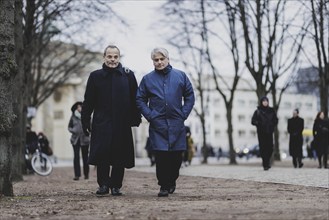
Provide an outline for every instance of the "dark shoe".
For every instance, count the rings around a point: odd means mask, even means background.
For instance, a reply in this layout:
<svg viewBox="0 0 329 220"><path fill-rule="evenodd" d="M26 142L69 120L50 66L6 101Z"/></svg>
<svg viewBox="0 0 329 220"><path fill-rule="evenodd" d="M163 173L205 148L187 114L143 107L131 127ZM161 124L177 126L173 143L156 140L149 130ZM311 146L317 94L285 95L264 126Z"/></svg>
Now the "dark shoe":
<svg viewBox="0 0 329 220"><path fill-rule="evenodd" d="M302 163L300 163L299 166L299 168L302 168L304 164Z"/></svg>
<svg viewBox="0 0 329 220"><path fill-rule="evenodd" d="M272 167L264 167L264 170L267 171Z"/></svg>
<svg viewBox="0 0 329 220"><path fill-rule="evenodd" d="M101 186L96 192L96 194L100 196L104 195L109 194L109 187L108 187L105 185Z"/></svg>
<svg viewBox="0 0 329 220"><path fill-rule="evenodd" d="M111 188L111 194L114 196L121 196L122 194L122 193L119 188Z"/></svg>
<svg viewBox="0 0 329 220"><path fill-rule="evenodd" d="M87 175L85 175L84 179L89 179L89 176Z"/></svg>
<svg viewBox="0 0 329 220"><path fill-rule="evenodd" d="M169 188L168 192L169 194L173 194L176 188L177 187L173 186Z"/></svg>
<svg viewBox="0 0 329 220"><path fill-rule="evenodd" d="M79 176L78 178L77 176L72 179L76 181L79 180Z"/></svg>
<svg viewBox="0 0 329 220"><path fill-rule="evenodd" d="M168 197L169 193L168 190L162 189L161 188L159 194L158 192L158 197Z"/></svg>

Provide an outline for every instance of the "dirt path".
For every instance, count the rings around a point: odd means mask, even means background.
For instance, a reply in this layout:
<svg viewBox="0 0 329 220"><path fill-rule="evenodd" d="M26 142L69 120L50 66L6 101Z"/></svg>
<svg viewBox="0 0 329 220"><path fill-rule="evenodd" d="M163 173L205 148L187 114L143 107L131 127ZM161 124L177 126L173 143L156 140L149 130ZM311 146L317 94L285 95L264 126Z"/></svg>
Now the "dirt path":
<svg viewBox="0 0 329 220"><path fill-rule="evenodd" d="M272 219L329 219L329 189L281 184L276 184L212 178L181 176L175 193L167 198L157 198L158 188L154 174L127 170L123 188L124 196L118 197L108 196L97 199L95 192L97 188L95 172L93 169L89 180L72 181L72 168L55 168L54 172L49 177L42 177L35 175L24 176L24 181L15 183L14 188L15 197L0 197L0 219L97 219L199 219Z"/></svg>

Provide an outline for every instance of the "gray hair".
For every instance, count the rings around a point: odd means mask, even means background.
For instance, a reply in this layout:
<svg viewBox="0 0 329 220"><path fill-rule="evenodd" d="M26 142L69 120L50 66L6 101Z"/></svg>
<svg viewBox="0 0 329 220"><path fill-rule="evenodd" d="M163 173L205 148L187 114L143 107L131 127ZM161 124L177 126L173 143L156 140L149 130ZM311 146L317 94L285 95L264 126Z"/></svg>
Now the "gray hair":
<svg viewBox="0 0 329 220"><path fill-rule="evenodd" d="M120 55L120 51L118 47L114 45L108 45L104 50L103 56L105 57L107 49L109 48L116 49L119 51L119 55Z"/></svg>
<svg viewBox="0 0 329 220"><path fill-rule="evenodd" d="M153 59L155 55L156 54L160 53L162 55L167 58L169 58L169 54L167 50L164 48L154 48L151 53L151 59Z"/></svg>

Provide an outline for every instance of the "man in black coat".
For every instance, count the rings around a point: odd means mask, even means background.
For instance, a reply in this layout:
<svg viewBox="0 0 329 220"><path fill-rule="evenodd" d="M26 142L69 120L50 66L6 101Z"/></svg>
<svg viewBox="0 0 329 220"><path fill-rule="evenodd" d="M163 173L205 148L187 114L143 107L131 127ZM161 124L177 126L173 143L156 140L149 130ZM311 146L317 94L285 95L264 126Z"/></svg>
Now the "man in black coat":
<svg viewBox="0 0 329 220"><path fill-rule="evenodd" d="M299 167L300 169L303 165L302 160L302 152L303 138L302 134L304 127L304 119L299 117L299 111L300 110L296 109L293 112L293 117L289 119L288 120L288 126L287 128L290 135L289 146L289 152L292 157L293 161L293 165L295 168Z"/></svg>
<svg viewBox="0 0 329 220"><path fill-rule="evenodd" d="M120 62L120 50L115 45L108 45L104 51L104 62L101 69L92 72L88 78L81 115L83 129L86 134L91 133L89 164L97 166L97 181L99 188L95 195L104 195L109 193L109 189L111 189L111 194L117 196L122 194L120 190L124 175L124 168L133 168L135 164L134 157L134 150L133 139L131 129L132 126L139 126L141 120L141 116L137 108L135 99L137 87L137 82L133 72L128 69L123 67ZM92 124L91 123L91 113L93 113Z"/></svg>
<svg viewBox="0 0 329 220"><path fill-rule="evenodd" d="M252 117L252 125L255 125L257 128L257 132L259 144L260 152L262 159L262 164L265 171L270 169L271 167L270 161L273 151L273 134L275 126L277 126L278 120L276 113L273 108L269 107L269 101L267 97L262 97L260 100L260 104L257 108Z"/></svg>

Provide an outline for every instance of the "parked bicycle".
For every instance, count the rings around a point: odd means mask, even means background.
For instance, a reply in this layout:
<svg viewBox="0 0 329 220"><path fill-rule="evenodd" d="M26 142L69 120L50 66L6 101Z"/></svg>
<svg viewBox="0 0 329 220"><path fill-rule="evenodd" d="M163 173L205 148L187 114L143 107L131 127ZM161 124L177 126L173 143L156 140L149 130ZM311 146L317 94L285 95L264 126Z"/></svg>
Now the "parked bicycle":
<svg viewBox="0 0 329 220"><path fill-rule="evenodd" d="M25 149L25 157L26 165L29 170L33 171L39 175L44 176L51 174L53 167L52 163L50 159L46 154L41 152L41 148L39 144L35 144L35 146L31 146L27 145Z"/></svg>

